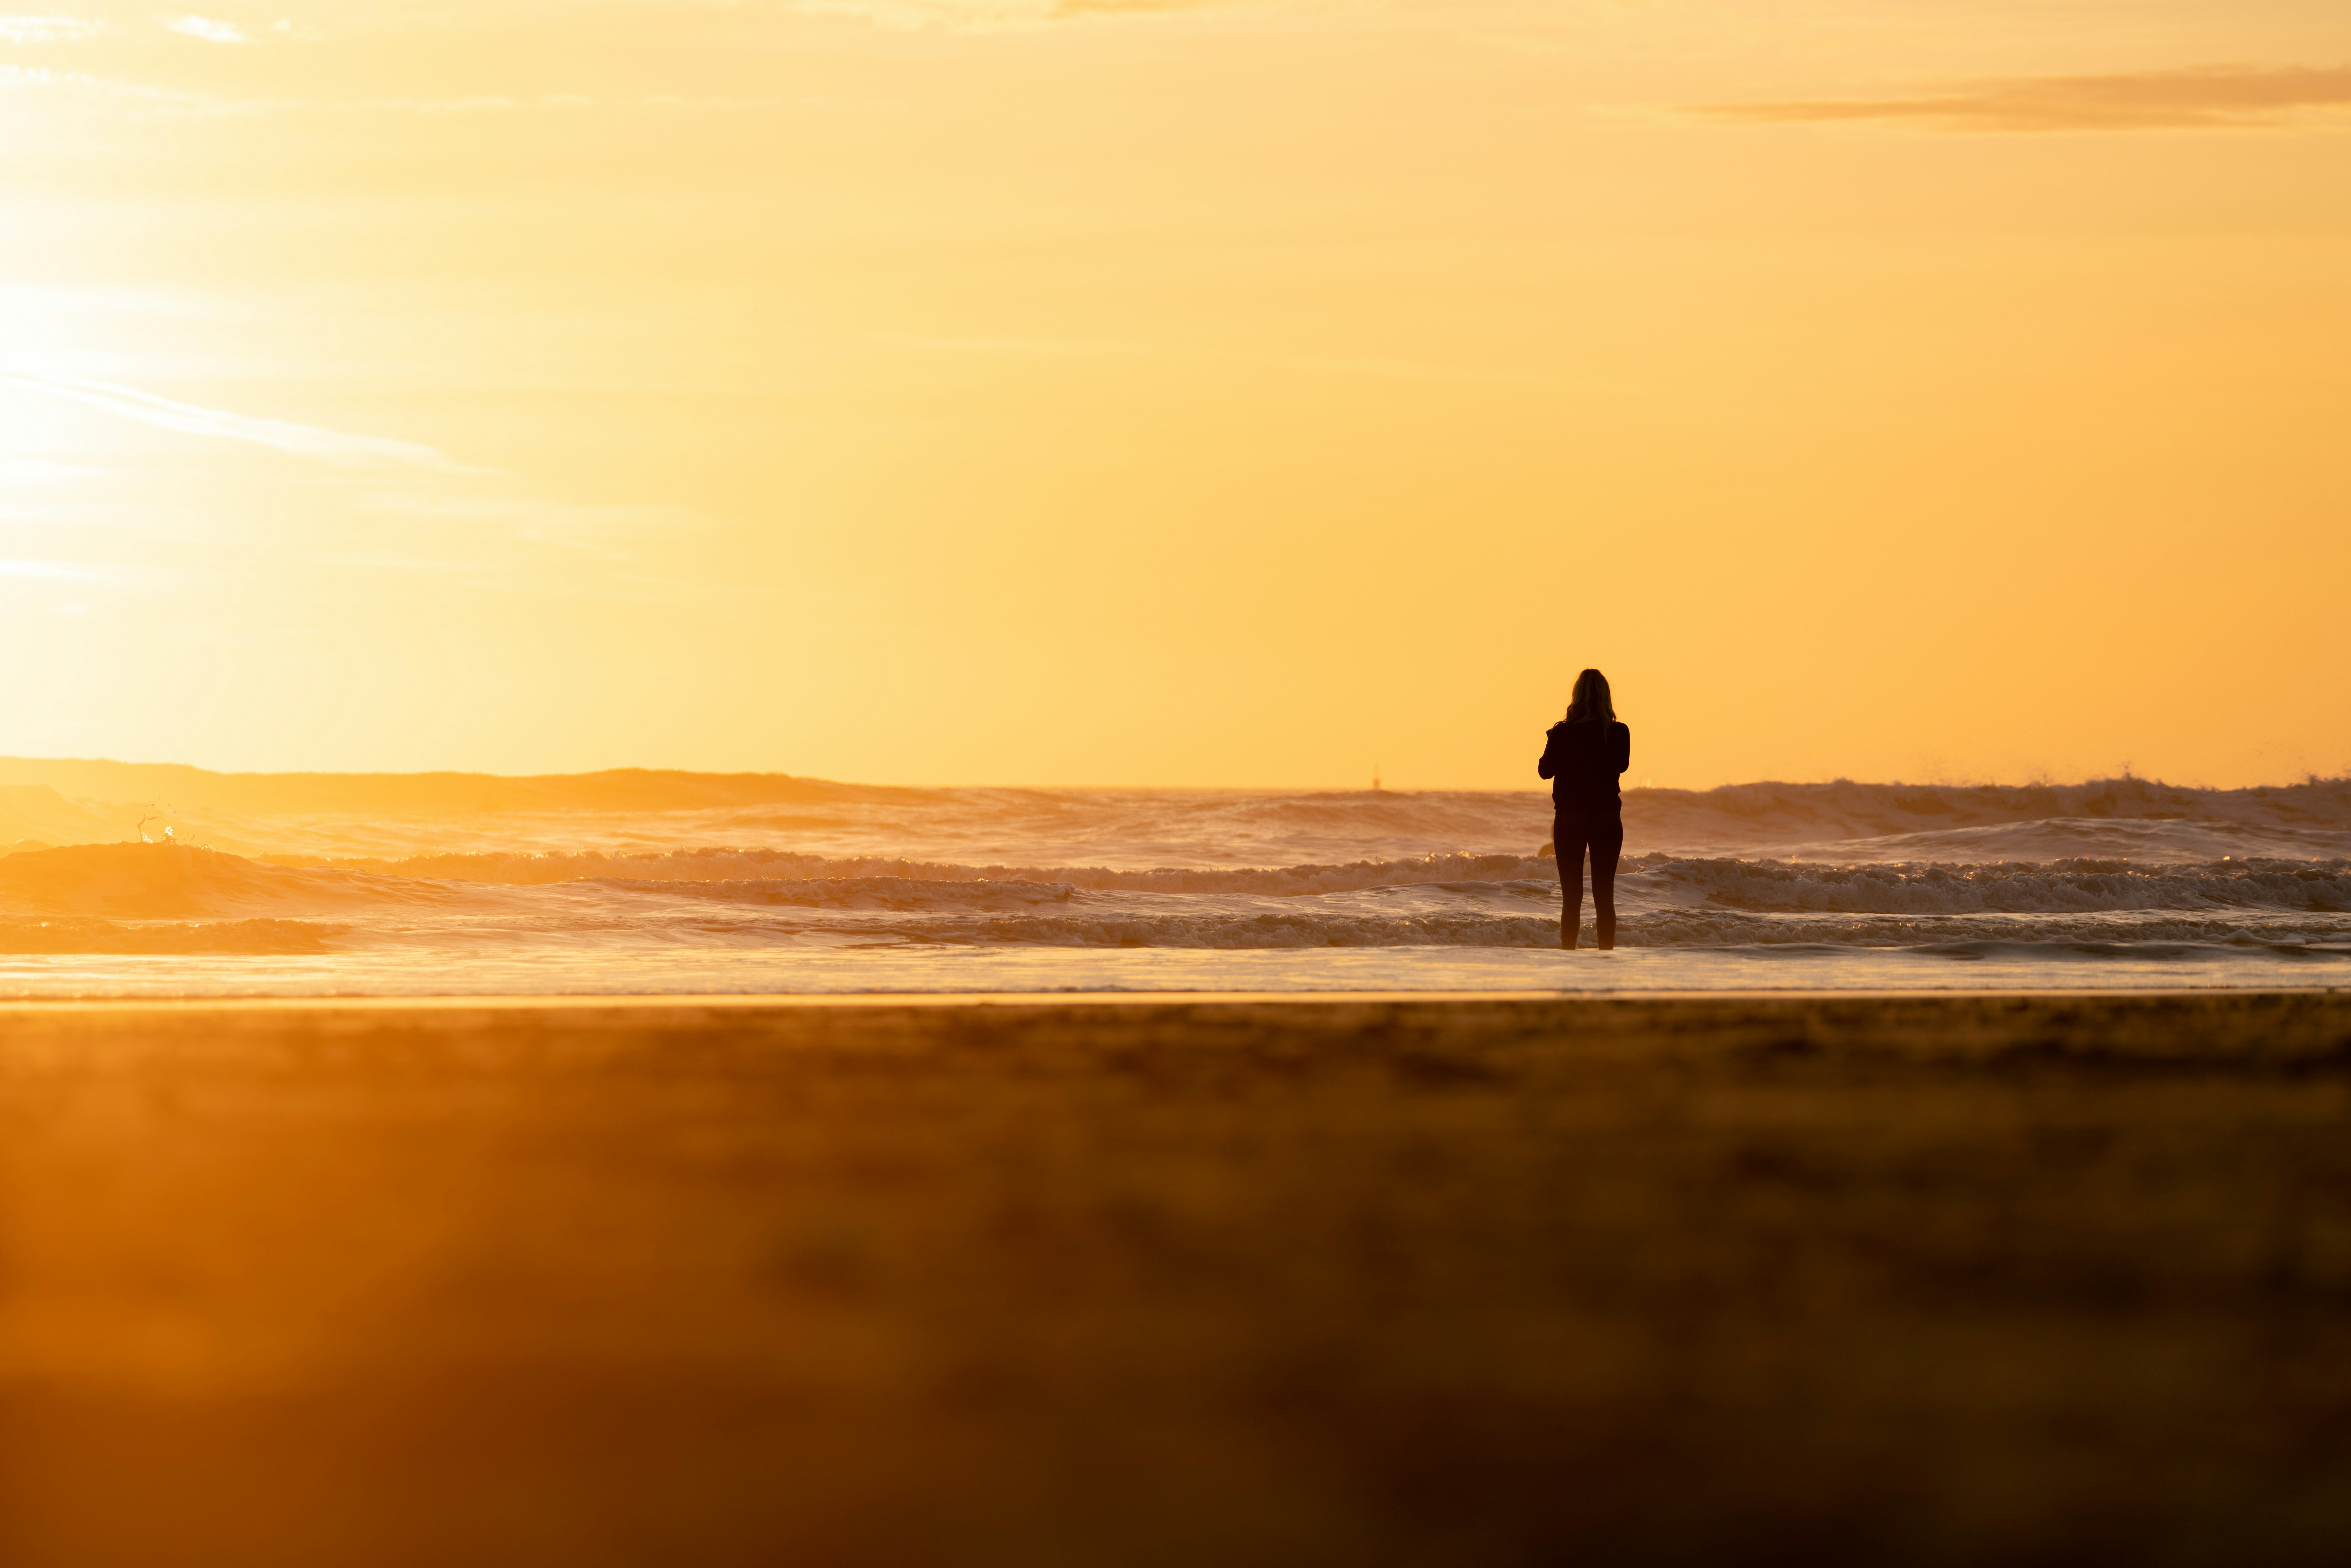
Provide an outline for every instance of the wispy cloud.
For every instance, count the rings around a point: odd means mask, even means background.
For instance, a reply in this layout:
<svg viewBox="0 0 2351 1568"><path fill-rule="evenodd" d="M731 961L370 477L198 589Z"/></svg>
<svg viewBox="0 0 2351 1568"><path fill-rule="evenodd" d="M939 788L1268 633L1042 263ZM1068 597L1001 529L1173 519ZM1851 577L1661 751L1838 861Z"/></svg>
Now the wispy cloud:
<svg viewBox="0 0 2351 1568"><path fill-rule="evenodd" d="M1585 387L1603 384L1589 378L1491 367L1370 356L1290 354L1217 347L1100 340L1061 340L1008 336L957 337L899 333L871 334L869 340L884 348L912 351L1044 359L1118 356L1250 365L1279 371L1379 379L1488 385Z"/></svg>
<svg viewBox="0 0 2351 1568"><path fill-rule="evenodd" d="M1869 122L1909 123L1943 131L2025 132L2236 128L2285 123L2308 111L2351 107L2351 67L2317 68L2222 65L2143 72L2011 78L1980 83L1957 90L1888 99L1768 101L1705 106L1695 111L1708 118L1753 124Z"/></svg>
<svg viewBox="0 0 2351 1568"><path fill-rule="evenodd" d="M106 24L95 20L61 15L0 15L0 39L16 45L81 40L97 37L106 31Z"/></svg>
<svg viewBox="0 0 2351 1568"><path fill-rule="evenodd" d="M1012 336L945 336L905 333L871 333L870 340L883 347L930 351L1055 357L1113 355L1147 355L1165 352L1148 344L1134 342L1050 340Z"/></svg>
<svg viewBox="0 0 2351 1568"><path fill-rule="evenodd" d="M91 75L9 64L0 66L0 89L60 89L98 94L106 98L127 99L168 110L202 110L214 101L193 94L171 90L132 81L95 77Z"/></svg>
<svg viewBox="0 0 2351 1568"><path fill-rule="evenodd" d="M859 107L857 100L841 100L820 95L772 95L688 97L664 94L647 96L635 101L634 107L649 110L715 114L798 110L821 110L845 106ZM590 101L583 99L575 101L584 106Z"/></svg>
<svg viewBox="0 0 2351 1568"><path fill-rule="evenodd" d="M84 468L39 457L0 455L0 540L21 554L0 558L0 595L15 607L26 593L94 603L172 571L235 572L235 561L265 555L274 570L290 563L384 578L427 579L481 591L621 603L734 602L761 589L702 566L722 520L687 507L580 501L534 493L522 477L494 468L461 466L431 446L238 415L104 382L0 370L0 393L20 390L69 400L161 428L249 443L341 465L345 472L321 476L276 465L236 485L230 507L183 454L162 465L129 459ZM96 537L135 540L142 555L137 568L72 559Z"/></svg>
<svg viewBox="0 0 2351 1568"><path fill-rule="evenodd" d="M1213 5L1226 4L1229 0L1051 0L1042 8L1058 17L1134 16L1205 9Z"/></svg>
<svg viewBox="0 0 2351 1568"><path fill-rule="evenodd" d="M780 95L689 97L669 94L600 99L576 94L549 94L528 99L492 95L462 98L230 99L162 88L135 81L10 63L0 65L0 88L70 90L138 101L161 113L211 118L327 114L442 117L549 113L744 114L838 110L887 110L901 107L890 99L845 99L816 95Z"/></svg>
<svg viewBox="0 0 2351 1568"><path fill-rule="evenodd" d="M672 507L578 504L532 495L432 494L388 490L370 494L360 502L361 511L427 523L455 525L474 534L486 529L532 545L548 546L622 561L638 559L637 544L676 536L706 526L700 515Z"/></svg>
<svg viewBox="0 0 2351 1568"><path fill-rule="evenodd" d="M170 31L216 44L241 44L248 41L248 37L242 28L230 22L188 14L167 23Z"/></svg>
<svg viewBox="0 0 2351 1568"><path fill-rule="evenodd" d="M94 476L97 471L87 466L33 457L0 456L0 488L70 484Z"/></svg>
<svg viewBox="0 0 2351 1568"><path fill-rule="evenodd" d="M342 465L413 466L454 474L469 471L434 447L416 443L345 433L286 422L256 418L167 399L117 384L15 371L0 371L0 385L16 386L82 403L130 420L176 432L252 443L305 457Z"/></svg>
<svg viewBox="0 0 2351 1568"><path fill-rule="evenodd" d="M94 563L0 558L0 579L89 582L114 580L121 575L120 570Z"/></svg>
<svg viewBox="0 0 2351 1568"><path fill-rule="evenodd" d="M903 27L938 26L980 28L1036 26L1063 21L1147 16L1223 8L1246 4L1250 0L793 0L794 7L803 12L858 16L883 26Z"/></svg>
<svg viewBox="0 0 2351 1568"><path fill-rule="evenodd" d="M754 585L722 577L695 574L689 565L695 539L708 533L713 519L687 509L665 507L584 505L533 495L385 489L358 494L343 545L302 552L298 559L334 570L442 580L469 588L500 592L643 603L695 599L719 601L759 591Z"/></svg>

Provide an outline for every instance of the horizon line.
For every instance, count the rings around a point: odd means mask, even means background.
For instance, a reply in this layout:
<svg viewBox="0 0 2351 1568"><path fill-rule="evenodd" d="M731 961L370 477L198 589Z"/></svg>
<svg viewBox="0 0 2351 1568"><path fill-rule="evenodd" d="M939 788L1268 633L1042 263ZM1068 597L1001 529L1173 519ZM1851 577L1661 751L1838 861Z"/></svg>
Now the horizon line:
<svg viewBox="0 0 2351 1568"><path fill-rule="evenodd" d="M877 789L992 789L1050 792L1167 793L1462 794L1542 794L1545 788L1473 786L1381 787L1336 784L1103 784L966 782L887 782L758 768L707 768L636 764L549 772L500 772L478 768L436 768L412 769L296 768L259 769L216 768L183 761L140 761L101 757L43 757L0 755L0 768L18 764L184 770L223 779L474 779L520 781L589 779L627 774L660 774L714 779L769 779ZM2015 781L1989 779L1858 779L1846 775L1812 779L1762 777L1703 786L1644 784L1624 786L1624 794L1676 792L1691 794L1769 786L1814 788L1839 786L1969 790L1980 789L2077 789L2100 784L2131 783L2202 793L2232 793L2351 783L2351 770L2324 774L2310 768L2298 779L2232 786L2179 782L2134 772L2126 764L2120 772L2089 775L2077 779L2031 778Z"/></svg>

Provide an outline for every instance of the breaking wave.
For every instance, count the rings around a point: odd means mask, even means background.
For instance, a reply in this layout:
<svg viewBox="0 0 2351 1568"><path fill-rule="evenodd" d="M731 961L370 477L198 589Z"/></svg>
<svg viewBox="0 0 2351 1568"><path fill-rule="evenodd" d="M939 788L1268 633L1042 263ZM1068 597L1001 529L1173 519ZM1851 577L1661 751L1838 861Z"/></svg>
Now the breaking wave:
<svg viewBox="0 0 2351 1568"><path fill-rule="evenodd" d="M53 955L218 955L254 956L324 954L331 950L331 940L349 928L297 921L265 919L201 923L132 923L81 919L33 922L0 920L0 954L14 956Z"/></svg>
<svg viewBox="0 0 2351 1568"><path fill-rule="evenodd" d="M2351 857L2351 777L2229 790L2184 788L2126 776L2071 785L1933 785L1765 782L1728 786L1704 791L1633 789L1625 795L1628 841L1645 848L1869 861L1936 860L2042 860L2106 854L2138 859L2196 861L2254 854L2300 859Z"/></svg>
<svg viewBox="0 0 2351 1568"><path fill-rule="evenodd" d="M2172 865L2071 859L2052 863L1824 865L1725 859L1687 860L1650 857L1639 873L1725 906L1766 911L1829 911L1864 913L2019 913L2231 908L2351 913L2351 862L2304 863L2278 861Z"/></svg>
<svg viewBox="0 0 2351 1568"><path fill-rule="evenodd" d="M614 860L723 845L822 857L971 866L1253 867L1396 862L1434 854L1531 854L1549 834L1549 800L1535 789L1485 791L919 789L852 785L776 775L698 775L634 771L525 779L453 775L218 775L196 769L0 759L0 841L69 844L136 835L145 800L172 800L177 839L248 855L393 872L410 856L603 852ZM2068 784L1745 783L1702 790L1647 788L1630 779L1623 799L1629 844L1643 852L1812 860L1990 862L2101 857L2182 862L2253 855L2303 859L2351 857L2351 777L2239 789L2191 789L2129 777ZM416 868L403 874L466 876Z"/></svg>
<svg viewBox="0 0 2351 1568"><path fill-rule="evenodd" d="M81 915L141 919L361 908L396 904L424 908L452 905L478 896L462 884L376 875L330 868L292 869L270 865L214 850L169 844L110 843L26 851L0 857L0 914Z"/></svg>
<svg viewBox="0 0 2351 1568"><path fill-rule="evenodd" d="M1560 940L1557 916L1461 913L1383 915L1308 908L1226 913L1205 910L1161 913L1075 908L1057 914L974 915L932 909L917 918L773 925L749 921L709 924L702 929L712 938L755 942L831 936L867 944L986 945L1097 948L1259 949L1423 947L1554 948ZM2351 922L2256 930L2241 920L2162 918L2132 922L2083 918L2036 920L2004 916L1776 918L1729 913L1677 911L1624 918L1616 938L1623 947L1930 947L1984 941L2125 945L2147 943L2222 945L2351 954ZM1596 936L1588 917L1582 929L1587 942Z"/></svg>
<svg viewBox="0 0 2351 1568"><path fill-rule="evenodd" d="M1261 869L983 866L735 850L639 854L465 855L410 858L391 870L269 864L211 850L119 843L40 851L0 858L0 918L118 921L338 917L363 931L450 929L587 933L645 927L690 940L730 910L733 936L855 934L865 939L1034 942L1050 945L1246 946L1425 945L1539 946L1556 939L1557 881L1552 862L1534 857L1458 854ZM1626 943L1913 942L1959 939L1970 920L2039 921L2012 934L2061 936L2207 940L2250 918L2314 921L2329 932L2351 915L2351 862L2231 861L2175 864L2075 860L2042 863L1854 865L1646 854L1627 862L1618 885Z"/></svg>
<svg viewBox="0 0 2351 1568"><path fill-rule="evenodd" d="M1103 866L977 865L884 856L832 857L787 851L706 847L675 852L474 852L420 855L393 860L268 857L273 863L366 875L439 879L522 886L593 880L643 884L889 880L915 883L1048 883L1084 889L1178 894L1245 894L1291 896L1395 885L1552 877L1550 859L1539 855L1432 853L1408 858L1262 868L1160 868L1135 870Z"/></svg>

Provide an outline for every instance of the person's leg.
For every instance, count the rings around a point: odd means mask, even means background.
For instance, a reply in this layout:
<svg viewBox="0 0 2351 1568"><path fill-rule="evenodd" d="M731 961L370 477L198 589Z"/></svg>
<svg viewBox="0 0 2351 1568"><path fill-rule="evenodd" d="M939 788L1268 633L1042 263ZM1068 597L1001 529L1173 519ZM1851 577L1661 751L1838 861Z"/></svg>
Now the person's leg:
<svg viewBox="0 0 2351 1568"><path fill-rule="evenodd" d="M1616 920L1614 898L1614 882L1624 838L1621 816L1614 812L1595 817L1589 832L1593 898L1595 907L1597 946L1604 950L1614 949Z"/></svg>
<svg viewBox="0 0 2351 1568"><path fill-rule="evenodd" d="M1554 850L1562 888L1561 946L1565 949L1576 949L1579 940L1585 845L1587 828L1580 819L1562 814L1554 819Z"/></svg>

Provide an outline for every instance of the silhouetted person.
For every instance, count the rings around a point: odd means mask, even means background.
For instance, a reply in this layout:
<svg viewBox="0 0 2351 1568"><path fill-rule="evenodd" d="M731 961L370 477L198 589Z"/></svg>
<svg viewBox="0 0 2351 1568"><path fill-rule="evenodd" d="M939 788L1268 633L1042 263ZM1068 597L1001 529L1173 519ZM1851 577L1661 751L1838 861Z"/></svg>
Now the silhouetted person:
<svg viewBox="0 0 2351 1568"><path fill-rule="evenodd" d="M1590 853L1598 948L1613 949L1615 932L1614 880L1624 838L1618 778L1629 765L1630 728L1615 720L1608 682L1598 669L1584 669L1576 679L1564 720L1550 728L1538 767L1539 777L1552 779L1555 851L1562 891L1562 946L1570 950L1578 946L1584 855Z"/></svg>

